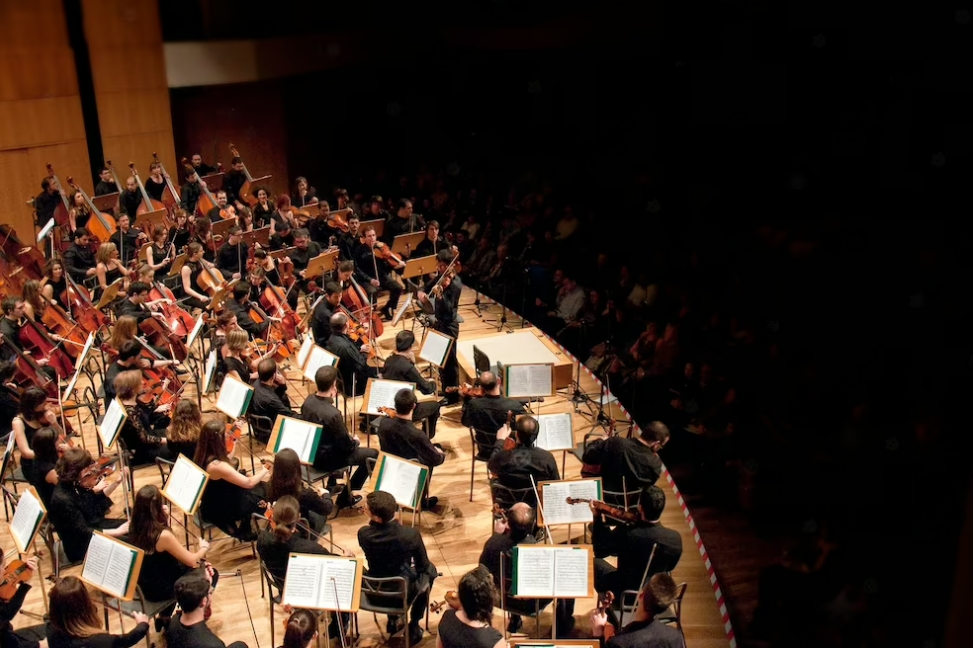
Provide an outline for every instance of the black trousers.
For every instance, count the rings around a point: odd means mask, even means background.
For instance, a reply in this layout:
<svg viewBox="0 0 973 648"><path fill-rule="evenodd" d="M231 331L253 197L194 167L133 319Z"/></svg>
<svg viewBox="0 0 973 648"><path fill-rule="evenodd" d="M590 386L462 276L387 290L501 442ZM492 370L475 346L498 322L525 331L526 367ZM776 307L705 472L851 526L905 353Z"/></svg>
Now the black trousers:
<svg viewBox="0 0 973 648"><path fill-rule="evenodd" d="M370 301L378 293L380 289L389 290L389 297L384 309L394 311L398 306L399 299L405 287L387 274L384 278L380 278L380 287L373 286L370 282L363 284Z"/></svg>
<svg viewBox="0 0 973 648"><path fill-rule="evenodd" d="M434 438L436 432L436 428L440 415L441 407L438 402L422 402L417 404L413 413L413 421L419 422L428 419L428 434L430 439Z"/></svg>
<svg viewBox="0 0 973 648"><path fill-rule="evenodd" d="M349 490L360 490L368 477L368 471L366 463L368 458L377 459L378 455L378 451L372 448L358 447L349 455L346 465L350 465L353 469L353 473L350 479L349 486Z"/></svg>

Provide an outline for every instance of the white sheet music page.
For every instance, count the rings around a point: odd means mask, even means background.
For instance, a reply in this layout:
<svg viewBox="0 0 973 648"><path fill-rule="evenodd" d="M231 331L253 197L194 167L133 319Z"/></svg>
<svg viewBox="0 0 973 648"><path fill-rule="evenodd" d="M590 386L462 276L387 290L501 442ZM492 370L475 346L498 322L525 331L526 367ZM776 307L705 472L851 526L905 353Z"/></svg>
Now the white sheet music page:
<svg viewBox="0 0 973 648"><path fill-rule="evenodd" d="M190 512L194 510L202 491L203 485L207 478L206 473L200 471L185 455L180 455L171 470L163 491L167 498L181 510L185 512Z"/></svg>
<svg viewBox="0 0 973 648"><path fill-rule="evenodd" d="M62 396L62 400L69 400L74 390L85 363L85 359L93 344L94 338L94 333L90 331L88 337L80 355L76 359L76 370L69 383L65 389Z"/></svg>
<svg viewBox="0 0 973 648"><path fill-rule="evenodd" d="M110 401L101 425L95 427L101 436L103 446L107 449L113 445L124 419L127 415L123 407L117 399Z"/></svg>
<svg viewBox="0 0 973 648"><path fill-rule="evenodd" d="M551 365L543 365L507 365L506 370L507 387L506 392L510 397L521 398L549 396L553 393Z"/></svg>
<svg viewBox="0 0 973 648"><path fill-rule="evenodd" d="M599 481L593 480L578 480L547 482L543 483L541 493L543 508L543 517L546 524L551 525L565 524L588 523L594 520L588 503L567 504L567 498L600 499L601 492L599 488Z"/></svg>
<svg viewBox="0 0 973 648"><path fill-rule="evenodd" d="M514 572L516 578L515 589L517 596L534 597L550 596L554 588L554 555L551 549L545 547L526 549L516 548Z"/></svg>
<svg viewBox="0 0 973 648"><path fill-rule="evenodd" d="M288 560L282 604L288 604L296 608L316 608L321 607L319 604L323 566L322 562L317 555L297 554L291 554Z"/></svg>
<svg viewBox="0 0 973 648"><path fill-rule="evenodd" d="M203 326L204 320L203 314L200 314L195 323L192 329L187 337L186 344L187 347L192 347L192 346L196 339Z"/></svg>
<svg viewBox="0 0 973 648"><path fill-rule="evenodd" d="M338 362L338 357L319 346L313 345L310 350L303 373L308 380L314 381L317 370L323 366L336 366Z"/></svg>
<svg viewBox="0 0 973 648"><path fill-rule="evenodd" d="M22 553L27 551L32 543L42 517L43 511L40 502L33 494L32 490L25 490L18 501L13 518L10 523L9 527L18 551Z"/></svg>
<svg viewBox="0 0 973 648"><path fill-rule="evenodd" d="M321 588L320 607L330 610L351 611L355 587L355 577L358 563L354 560L334 557L323 560L323 564ZM337 602L335 598L335 591L337 591Z"/></svg>
<svg viewBox="0 0 973 648"><path fill-rule="evenodd" d="M394 408L394 397L396 393L402 389L406 389L415 390L415 384L407 382L370 378L369 380L371 384L369 392L369 399L364 412L376 415L380 413L377 408L381 406Z"/></svg>
<svg viewBox="0 0 973 648"><path fill-rule="evenodd" d="M253 388L240 381L227 377L224 380L220 390L216 405L218 409L234 419L239 418L244 412L248 404Z"/></svg>
<svg viewBox="0 0 973 648"><path fill-rule="evenodd" d="M93 533L85 556L81 578L97 586L101 587L104 581L114 543L97 533Z"/></svg>
<svg viewBox="0 0 973 648"><path fill-rule="evenodd" d="M411 507L415 505L418 482L422 469L419 465L388 455L386 455L380 474L376 489L393 495L397 503Z"/></svg>
<svg viewBox="0 0 973 648"><path fill-rule="evenodd" d="M313 336L307 335L302 343L298 353L298 367L304 367L311 349L314 345Z"/></svg>
<svg viewBox="0 0 973 648"><path fill-rule="evenodd" d="M137 556L137 552L119 543L113 542L108 564L102 584L105 590L119 597L123 597L126 593L134 562Z"/></svg>
<svg viewBox="0 0 973 648"><path fill-rule="evenodd" d="M418 358L426 361L438 367L443 367L452 339L433 330L427 330L425 339L419 351Z"/></svg>
<svg viewBox="0 0 973 648"><path fill-rule="evenodd" d="M561 547L555 547L551 549L555 554L555 572L554 593L555 597L576 598L588 596L589 588L588 578L591 555L587 550L581 548Z"/></svg>
<svg viewBox="0 0 973 648"><path fill-rule="evenodd" d="M205 368L205 373L203 391L204 394L208 393L214 375L217 362L217 352L214 348L208 356Z"/></svg>
<svg viewBox="0 0 973 648"><path fill-rule="evenodd" d="M276 454L284 449L289 448L295 451L303 462L311 462L310 454L314 439L319 426L312 423L289 418L284 418L280 427L276 446L274 450Z"/></svg>
<svg viewBox="0 0 973 648"><path fill-rule="evenodd" d="M571 413L562 413L558 414L536 415L539 426L539 430L535 446L549 451L562 450L573 450L575 446L573 435L573 417Z"/></svg>

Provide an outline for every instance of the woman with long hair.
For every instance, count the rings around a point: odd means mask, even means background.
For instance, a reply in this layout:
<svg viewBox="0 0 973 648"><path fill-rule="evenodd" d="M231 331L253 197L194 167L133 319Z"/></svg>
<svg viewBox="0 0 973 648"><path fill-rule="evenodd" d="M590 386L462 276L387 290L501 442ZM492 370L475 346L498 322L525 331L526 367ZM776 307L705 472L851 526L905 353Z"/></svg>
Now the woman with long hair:
<svg viewBox="0 0 973 648"><path fill-rule="evenodd" d="M158 487L150 484L140 488L135 497L128 540L131 544L146 551L139 576L138 583L147 599L151 601L162 601L174 598L174 583L182 576L202 564L210 546L206 540L200 538L198 551L191 552L181 543L168 525L169 509ZM172 613L172 607L161 612L156 622L157 629L161 629L162 625Z"/></svg>
<svg viewBox="0 0 973 648"><path fill-rule="evenodd" d="M25 314L31 321L38 322L46 307L44 300L41 286L39 280L31 279L24 283L22 290L22 298L24 301L24 308Z"/></svg>
<svg viewBox="0 0 973 648"><path fill-rule="evenodd" d="M184 455L188 458L194 457L202 425L202 418L200 409L194 400L183 398L176 405L167 434L167 443L172 456Z"/></svg>
<svg viewBox="0 0 973 648"><path fill-rule="evenodd" d="M58 424L57 418L47 405L47 393L42 389L35 386L26 388L20 396L19 414L11 421L13 437L21 456L21 468L25 478L29 481L33 481L33 468L35 459L34 444L33 440L36 433L42 428Z"/></svg>
<svg viewBox="0 0 973 648"><path fill-rule="evenodd" d="M300 507L295 497L288 495L280 498L274 503L272 511L273 524L271 528L262 530L257 537L257 551L264 564L280 585L284 584L290 553L307 553L319 555L331 555L329 551L317 542L303 537L299 530L301 516Z"/></svg>
<svg viewBox="0 0 973 648"><path fill-rule="evenodd" d="M277 453L274 462L274 469L267 491L268 501L273 502L285 496L292 496L299 502L301 516L310 521L313 532L318 533L324 528L329 515L333 512L335 507L329 492L325 490L319 492L305 486L303 482L300 458L293 449L286 448Z"/></svg>
<svg viewBox="0 0 973 648"><path fill-rule="evenodd" d="M89 452L81 448L70 448L59 460L55 469L59 478L51 497L49 517L62 542L62 546L69 561L75 562L83 559L94 530L101 530L106 536L119 537L128 532L129 523L125 520L105 518L112 505L110 495L118 487L125 475L109 483L104 479L92 484L86 477L86 470L96 465Z"/></svg>
<svg viewBox="0 0 973 648"><path fill-rule="evenodd" d="M212 229L212 221L207 217L200 217L195 220L194 231L190 243L198 243L203 251L203 259L211 263L215 263L216 251L215 251L218 246L213 236Z"/></svg>
<svg viewBox="0 0 973 648"><path fill-rule="evenodd" d="M30 482L35 488L46 508L49 508L54 489L58 481L56 467L59 457L57 447L57 433L52 427L45 427L40 429L34 434L33 441L34 460L32 474Z"/></svg>
<svg viewBox="0 0 973 648"><path fill-rule="evenodd" d="M181 270L181 296L186 306L195 309L203 309L208 305L210 298L201 292L197 282L199 275L204 271L204 251L202 245L195 240L188 244L186 252L187 259Z"/></svg>
<svg viewBox="0 0 973 648"><path fill-rule="evenodd" d="M59 259L52 259L47 262L44 269L45 275L41 280L41 290L46 299L50 301L57 301L62 308L66 306L62 301L62 296L67 288L66 274L63 262Z"/></svg>
<svg viewBox="0 0 973 648"><path fill-rule="evenodd" d="M202 517L233 537L249 541L253 536L250 526L250 514L262 512L259 503L264 499L265 489L262 483L271 472L263 466L251 476L243 476L230 461L232 451L228 452L226 424L218 420L210 420L202 426L193 462L206 471L210 479L199 506Z"/></svg>
<svg viewBox="0 0 973 648"><path fill-rule="evenodd" d="M486 567L480 565L464 575L459 584L458 593L461 609L449 609L444 613L439 625L437 644L437 648L505 648L507 644L502 634L491 625L496 598L496 590L492 576Z"/></svg>
<svg viewBox="0 0 973 648"><path fill-rule="evenodd" d="M170 461L174 459L167 445L168 441L164 434L157 431L169 426L170 421L167 414L172 404L163 404L153 409L137 400L143 385L143 377L140 369L120 372L113 381L116 396L126 410L127 416L118 435L131 455L131 465L141 465L153 463L157 456Z"/></svg>
<svg viewBox="0 0 973 648"><path fill-rule="evenodd" d="M98 281L93 298L96 302L108 287L110 285L120 278L127 277L130 272L120 260L118 250L114 243L102 243L96 254L96 273ZM122 297L126 295L124 291L120 290L117 296Z"/></svg>
<svg viewBox="0 0 973 648"><path fill-rule="evenodd" d="M121 346L126 342L134 340L138 334L138 325L135 317L128 315L123 315L117 319L111 330L111 335L107 344L110 349L116 353L120 350Z"/></svg>
<svg viewBox="0 0 973 648"><path fill-rule="evenodd" d="M83 194L79 191L73 191L69 200L70 206L68 213L69 226L71 232L86 226L90 219L91 215L90 210Z"/></svg>
<svg viewBox="0 0 973 648"><path fill-rule="evenodd" d="M78 577L66 576L50 590L50 614L47 639L50 648L126 648L135 645L144 639L149 630L148 617L139 611L132 614L137 624L131 631L121 635L111 635L102 628L99 612L86 587Z"/></svg>
<svg viewBox="0 0 973 648"><path fill-rule="evenodd" d="M154 279L158 281L163 281L168 273L168 269L172 262L174 257L173 251L174 249L168 242L168 233L164 225L158 224L153 227L151 235L152 244L146 248L146 254L145 262L154 270Z"/></svg>
<svg viewBox="0 0 973 648"><path fill-rule="evenodd" d="M251 382L253 371L251 366L241 358L241 354L247 349L249 342L249 334L242 329L230 330L226 335L226 343L220 348L220 355L219 372L224 376L231 376L247 384Z"/></svg>
<svg viewBox="0 0 973 648"><path fill-rule="evenodd" d="M256 188L254 195L257 201L252 208L254 227L261 228L269 225L274 206L270 203L270 195L267 188L262 186Z"/></svg>
<svg viewBox="0 0 973 648"><path fill-rule="evenodd" d="M296 609L291 614L287 621L283 643L281 648L310 648L312 642L316 640L318 633L318 625L317 616L314 612L304 609Z"/></svg>

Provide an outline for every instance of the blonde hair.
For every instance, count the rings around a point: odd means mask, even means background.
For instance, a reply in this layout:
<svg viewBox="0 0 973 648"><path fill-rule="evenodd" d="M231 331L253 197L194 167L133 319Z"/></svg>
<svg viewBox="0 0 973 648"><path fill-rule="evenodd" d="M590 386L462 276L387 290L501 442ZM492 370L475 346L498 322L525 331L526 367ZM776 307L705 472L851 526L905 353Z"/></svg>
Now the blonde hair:
<svg viewBox="0 0 973 648"><path fill-rule="evenodd" d="M114 243L106 242L107 243L102 243L97 252L96 257L96 262L107 266L111 259L111 254L117 252L117 248Z"/></svg>
<svg viewBox="0 0 973 648"><path fill-rule="evenodd" d="M194 400L184 398L179 401L173 413L171 424L168 431L167 436L170 441L183 442L194 442L198 440L202 424L201 412Z"/></svg>
<svg viewBox="0 0 973 648"><path fill-rule="evenodd" d="M227 332L227 345L230 350L235 351L240 351L246 348L249 341L249 334L245 331L241 329L235 329Z"/></svg>
<svg viewBox="0 0 973 648"><path fill-rule="evenodd" d="M114 380L113 384L118 398L126 400L137 395L140 387L142 386L143 380L142 374L140 370L132 370L119 373Z"/></svg>
<svg viewBox="0 0 973 648"><path fill-rule="evenodd" d="M122 344L127 341L134 340L138 331L138 326L136 318L126 315L118 318L112 330L109 346L118 351Z"/></svg>

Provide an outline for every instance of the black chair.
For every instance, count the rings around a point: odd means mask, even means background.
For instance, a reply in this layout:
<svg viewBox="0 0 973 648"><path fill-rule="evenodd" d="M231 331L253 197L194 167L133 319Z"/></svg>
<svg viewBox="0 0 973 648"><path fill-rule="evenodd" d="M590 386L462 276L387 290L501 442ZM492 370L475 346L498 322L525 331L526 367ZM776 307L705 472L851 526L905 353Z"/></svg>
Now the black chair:
<svg viewBox="0 0 973 648"><path fill-rule="evenodd" d="M362 579L360 610L373 612L373 617L383 641L387 641L378 622L378 614L392 615L407 618L414 598L429 589L429 583L425 583L422 587L418 588L413 596L409 598L409 583L403 576L382 578L372 577L365 575ZM411 644L408 629L408 622L403 632L406 648L410 648ZM356 635L360 636L357 612L354 617ZM429 611L427 606L425 620L427 632Z"/></svg>
<svg viewBox="0 0 973 648"><path fill-rule="evenodd" d="M150 618L176 605L176 598L156 602L148 601L143 594L141 587L137 585L135 596L132 601L123 601L113 597L109 597L103 593L105 628L109 627L109 609L118 611L120 624L123 628L123 613L141 612ZM145 639L148 648L153 648L154 644L150 641L150 634L147 633Z"/></svg>
<svg viewBox="0 0 973 648"><path fill-rule="evenodd" d="M496 434L492 434L470 427L470 436L474 452L471 458L470 493L470 501L473 502L473 494L475 475L475 467L477 462L488 462L490 458L493 448L496 442Z"/></svg>

